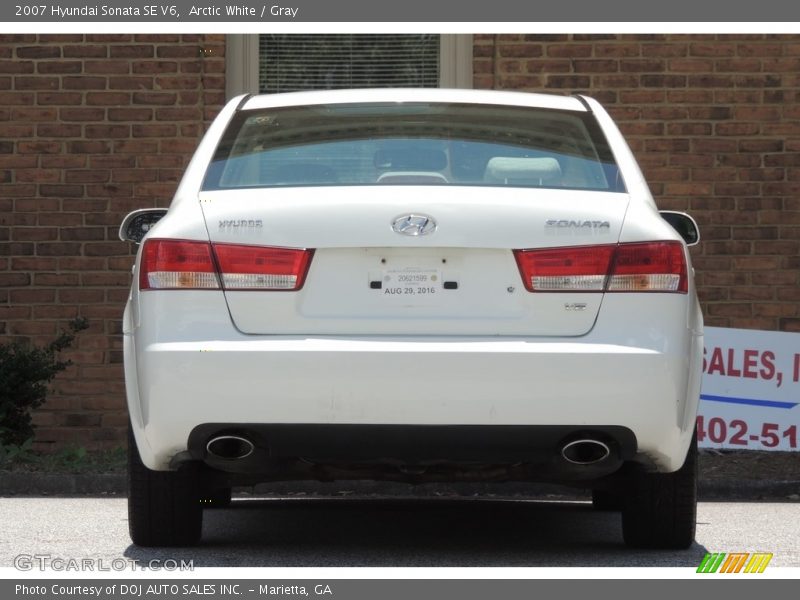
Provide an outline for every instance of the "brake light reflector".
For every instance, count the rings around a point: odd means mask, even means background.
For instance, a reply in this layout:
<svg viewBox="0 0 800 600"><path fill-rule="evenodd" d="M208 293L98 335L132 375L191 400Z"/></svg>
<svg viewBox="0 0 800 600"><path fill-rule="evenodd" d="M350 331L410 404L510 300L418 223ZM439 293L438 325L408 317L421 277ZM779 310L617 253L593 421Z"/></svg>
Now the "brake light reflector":
<svg viewBox="0 0 800 600"><path fill-rule="evenodd" d="M142 253L139 284L141 290L154 289L219 289L219 283L212 259L210 245L204 242L177 240L152 239L146 241Z"/></svg>
<svg viewBox="0 0 800 600"><path fill-rule="evenodd" d="M514 254L526 288L530 291L596 291L601 292L605 289L610 263L616 246L605 245L599 246L574 247L536 250L515 250Z"/></svg>
<svg viewBox="0 0 800 600"><path fill-rule="evenodd" d="M682 244L678 242L649 242L647 243L632 243L619 245L615 257L613 270L608 285L608 292L635 292L650 291L687 293L688 289L687 267Z"/></svg>
<svg viewBox="0 0 800 600"><path fill-rule="evenodd" d="M527 250L515 250L514 255L526 288L532 292L667 292L688 293L687 267L682 243L674 241L653 242Z"/></svg>
<svg viewBox="0 0 800 600"><path fill-rule="evenodd" d="M299 290L303 285L314 250L222 244L215 244L214 249L221 273L223 287L228 290Z"/></svg>
<svg viewBox="0 0 800 600"><path fill-rule="evenodd" d="M313 250L227 244L210 244L206 242L162 239L152 239L145 242L140 267L140 289L208 289L286 291L299 290L303 285L313 254Z"/></svg>

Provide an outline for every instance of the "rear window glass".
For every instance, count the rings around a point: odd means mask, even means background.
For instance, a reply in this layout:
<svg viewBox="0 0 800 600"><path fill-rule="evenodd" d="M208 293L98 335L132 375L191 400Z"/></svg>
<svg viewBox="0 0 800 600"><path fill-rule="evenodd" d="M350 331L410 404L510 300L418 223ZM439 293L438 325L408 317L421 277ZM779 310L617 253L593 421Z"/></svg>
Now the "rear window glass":
<svg viewBox="0 0 800 600"><path fill-rule="evenodd" d="M210 191L246 188L312 186L410 185L508 186L556 188L607 191L624 191L612 153L593 116L589 113L488 105L425 103L373 103L290 107L239 112L230 123L216 151L202 189Z"/></svg>

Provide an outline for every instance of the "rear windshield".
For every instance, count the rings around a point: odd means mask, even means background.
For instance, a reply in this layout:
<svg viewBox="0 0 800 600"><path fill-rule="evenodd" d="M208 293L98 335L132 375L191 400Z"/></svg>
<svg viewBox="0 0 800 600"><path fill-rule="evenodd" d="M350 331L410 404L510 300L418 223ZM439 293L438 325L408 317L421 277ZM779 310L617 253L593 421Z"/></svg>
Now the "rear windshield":
<svg viewBox="0 0 800 600"><path fill-rule="evenodd" d="M426 103L369 103L275 108L240 112L232 119L217 149L202 189L206 190L310 186L413 185L506 186L611 191L624 191L610 148L591 113L490 105Z"/></svg>

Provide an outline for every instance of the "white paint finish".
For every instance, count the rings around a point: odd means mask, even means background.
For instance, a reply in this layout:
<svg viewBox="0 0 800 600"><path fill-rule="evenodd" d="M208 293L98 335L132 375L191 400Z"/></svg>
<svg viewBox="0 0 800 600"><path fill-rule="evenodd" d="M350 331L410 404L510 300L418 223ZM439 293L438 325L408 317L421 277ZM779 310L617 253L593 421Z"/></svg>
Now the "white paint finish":
<svg viewBox="0 0 800 600"><path fill-rule="evenodd" d="M520 106L586 112L586 108L577 98L569 96L520 92L423 88L416 89L397 88L381 89L335 90L285 93L255 96L249 99L244 106L244 110L251 110L284 106L294 106L375 102L440 102Z"/></svg>
<svg viewBox="0 0 800 600"><path fill-rule="evenodd" d="M134 281L125 345L125 360L136 438L146 465L164 469L173 455L185 448L188 432L199 423L237 420L255 422L488 424L499 423L628 425L637 436L641 449L666 472L681 465L691 437L699 390L703 325L692 282L689 294L536 294L525 292L511 249L673 239L678 235L658 216L642 175L621 135L601 106L589 102L615 151L629 194L500 188L377 186L243 190L199 194L200 183L219 139L241 100L233 99L213 123L189 165L167 216L151 231L150 236L318 249L302 292L239 292L226 295L219 291L139 292ZM410 256L427 266L438 257L446 257L470 296L457 302L387 307L369 296L366 284L383 251L391 261ZM446 90L371 90L263 96L247 100L247 108L322 103L378 101L435 101L501 104L586 111L578 98L532 94ZM435 234L413 238L391 232L393 219L414 211L435 217L439 226ZM608 231L553 231L544 227L548 219L609 221ZM261 219L262 228L218 228L222 219ZM588 302L585 315L567 314L564 303ZM408 372L415 375L413 390L400 383Z"/></svg>
<svg viewBox="0 0 800 600"><path fill-rule="evenodd" d="M686 304L676 295L653 295L648 310L635 310L636 302L628 295L607 295L603 310L609 313L590 334L581 338L504 338L452 336L405 337L347 336L251 336L235 331L223 310L220 292L179 292L172 302L161 293L142 293L143 323L160 323L138 329L135 366L148 376L139 378L141 409L148 448L140 447L145 463L152 468L165 468L172 456L183 448L190 429L202 422L277 422L436 424L615 424L629 426L640 440L641 449L668 471L679 467L691 434L682 421L687 387L686 348L691 338L688 330L672 332L664 328L660 313L681 313ZM625 318L629 326L622 330L617 324ZM131 370L134 366L133 355L126 355ZM196 310L188 311L177 308L191 304Z"/></svg>

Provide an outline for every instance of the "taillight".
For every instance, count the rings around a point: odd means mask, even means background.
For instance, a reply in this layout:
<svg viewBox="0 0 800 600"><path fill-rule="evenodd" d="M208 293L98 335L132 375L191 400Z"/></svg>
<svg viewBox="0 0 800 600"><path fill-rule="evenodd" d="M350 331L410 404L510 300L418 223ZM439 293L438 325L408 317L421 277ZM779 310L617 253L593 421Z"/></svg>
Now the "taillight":
<svg viewBox="0 0 800 600"><path fill-rule="evenodd" d="M220 285L212 257L210 244L203 242L176 240L152 239L145 242L140 265L140 289L219 289Z"/></svg>
<svg viewBox="0 0 800 600"><path fill-rule="evenodd" d="M299 290L303 285L314 250L220 244L215 244L214 249L218 262L224 288L230 290Z"/></svg>
<svg viewBox="0 0 800 600"><path fill-rule="evenodd" d="M526 289L532 292L669 292L688 293L687 267L681 242L654 242L528 250L515 250L514 254Z"/></svg>
<svg viewBox="0 0 800 600"><path fill-rule="evenodd" d="M529 291L604 291L610 263L615 246L589 246L535 250L518 250L514 252L518 264L526 287Z"/></svg>
<svg viewBox="0 0 800 600"><path fill-rule="evenodd" d="M678 242L650 242L638 243L620 244L616 252L613 269L609 280L607 292L646 292L650 291L687 293L688 289L687 267L682 243Z"/></svg>
<svg viewBox="0 0 800 600"><path fill-rule="evenodd" d="M211 244L204 242L177 240L151 239L145 242L140 267L140 289L210 289L284 291L299 290L303 285L314 250L280 248L226 244Z"/></svg>

